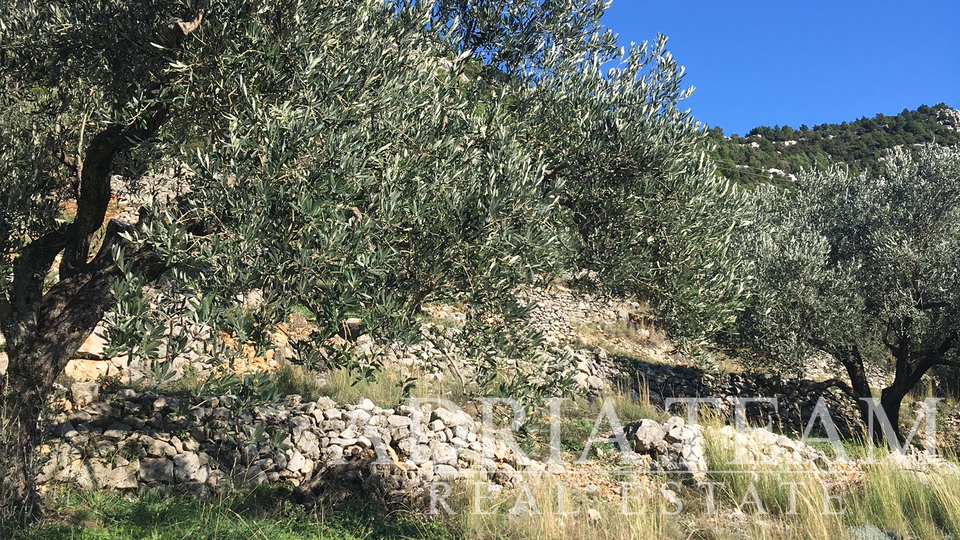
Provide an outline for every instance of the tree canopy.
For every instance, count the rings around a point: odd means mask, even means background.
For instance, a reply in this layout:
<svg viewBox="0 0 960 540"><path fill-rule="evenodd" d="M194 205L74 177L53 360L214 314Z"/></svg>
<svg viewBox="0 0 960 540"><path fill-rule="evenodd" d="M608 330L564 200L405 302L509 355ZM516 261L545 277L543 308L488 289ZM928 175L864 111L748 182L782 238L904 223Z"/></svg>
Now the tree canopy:
<svg viewBox="0 0 960 540"><path fill-rule="evenodd" d="M539 338L524 322L526 310L514 297L518 286L561 271L594 270L605 286L652 299L678 333L698 338L726 329L741 306L737 277L742 271L732 237L743 220L736 211L738 192L713 173L700 127L676 105L689 94L682 86L682 70L667 51L665 38L622 51L601 24L602 2L340 2L317 0L280 4L246 0L129 3L109 0L68 1L0 7L1 153L0 174L0 323L10 359L9 376L0 387L6 447L30 449L39 442L42 403L65 364L104 314L110 312L114 345L148 360L157 356L158 327L175 316L177 332L199 323L263 344L267 328L296 307L315 317L314 344L321 344L349 323L380 336L403 336L423 302L447 299L463 303L468 314L463 350L484 365L487 380L498 374L498 359L528 355ZM142 211L137 224L104 221L114 185L122 176L134 188L148 171L177 185ZM0 500L27 521L36 515L29 451L8 456ZM144 290L155 296L165 314L145 309ZM242 300L254 290L264 301L251 305ZM520 379L520 393L543 391ZM76 213L64 214L63 202L76 200ZM343 361L317 358L305 347L304 361Z"/></svg>
<svg viewBox="0 0 960 540"><path fill-rule="evenodd" d="M884 158L885 173L878 177L855 175L838 167L825 172L807 172L799 177L795 190L765 193L756 242L759 298L743 321L764 358L782 360L795 369L814 352L828 352L844 365L850 385L842 385L856 399L875 397L864 370L869 364L891 365L896 378L880 392L880 405L896 430L902 400L930 370L957 365L960 348L960 198L960 152L939 147L925 147L915 159L907 150L890 151Z"/></svg>

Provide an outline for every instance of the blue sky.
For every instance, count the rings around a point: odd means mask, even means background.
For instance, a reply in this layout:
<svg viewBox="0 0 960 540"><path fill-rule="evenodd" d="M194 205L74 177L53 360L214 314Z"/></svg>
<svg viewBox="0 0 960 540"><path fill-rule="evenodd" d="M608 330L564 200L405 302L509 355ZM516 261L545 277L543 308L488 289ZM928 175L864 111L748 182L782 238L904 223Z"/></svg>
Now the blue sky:
<svg viewBox="0 0 960 540"><path fill-rule="evenodd" d="M699 121L742 135L757 125L789 125L793 127L854 120L879 113L892 115L906 109L943 102L960 109L960 0L726 0L614 0L604 18L604 24L619 34L621 43L652 41L659 32L669 37L668 49L687 70L684 82L697 90L684 104Z"/></svg>

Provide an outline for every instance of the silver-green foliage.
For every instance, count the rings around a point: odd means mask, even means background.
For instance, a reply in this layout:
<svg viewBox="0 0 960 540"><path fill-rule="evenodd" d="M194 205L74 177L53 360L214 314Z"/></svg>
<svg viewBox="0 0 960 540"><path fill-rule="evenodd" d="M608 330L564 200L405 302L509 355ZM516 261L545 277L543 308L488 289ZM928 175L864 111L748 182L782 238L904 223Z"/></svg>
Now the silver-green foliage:
<svg viewBox="0 0 960 540"><path fill-rule="evenodd" d="M319 0L277 4L247 0L220 1L209 7L198 35L171 54L150 34L165 16L184 8L163 2L137 8L93 0L28 9L27 16L11 17L5 32L28 62L6 103L28 120L9 122L3 134L9 140L60 134L42 151L23 144L10 150L37 154L11 157L11 211L18 213L33 196L45 227L54 227L55 202L69 193L72 172L55 158L61 148L82 148L84 133L104 124L135 125L161 100L171 111L144 161L128 160L133 174L160 155L188 162L190 193L175 206L156 206L136 238L148 241L179 273L158 283L168 298L193 294L191 324L204 317L240 338L265 341L265 330L293 307L306 307L317 319L319 344L356 317L369 332L401 330L425 300L453 299L468 304L469 328L488 328L485 339L474 335L465 341L475 357L531 350L518 341L537 338L522 328L524 309L509 299L516 286L557 268L566 259L599 271L611 285L655 299L674 326L690 335L708 336L728 325L737 312L740 269L731 263L737 196L718 180L705 160L699 128L677 105L688 94L681 86L682 70L665 49L665 40L620 51L613 35L599 24L605 3L590 1L461 4L366 0L348 3ZM37 236L22 228L38 219L13 215L4 222L13 243ZM236 298L256 289L265 300L249 310ZM115 311L120 328L142 308ZM153 96L143 81L161 81L162 94ZM611 59L621 64L611 73L602 68ZM116 335L128 346L139 338Z"/></svg>
<svg viewBox="0 0 960 540"><path fill-rule="evenodd" d="M641 296L653 304L676 337L702 343L732 329L746 298L743 286L750 271L736 240L747 221L742 193L718 176L708 158L700 126L679 105L691 92L682 86L683 69L666 49L666 38L661 35L655 43L633 46L627 51L612 48L609 35L597 35L598 44L582 62L564 61L536 87L533 99L544 107L543 120L530 127L538 144L551 156L551 177L556 180L571 231L575 265L596 271L607 287ZM614 60L619 67L606 72L601 67Z"/></svg>
<svg viewBox="0 0 960 540"><path fill-rule="evenodd" d="M864 363L892 364L898 380L884 394L896 394L913 387L929 369L956 363L960 341L960 152L943 148L925 147L915 154L905 149L889 152L884 159L886 173L879 177L855 176L837 168L824 172L807 172L799 177L795 191L771 191L764 196L754 244L760 288L757 304L745 320L761 358L778 363L776 367L799 369L807 356L819 350L834 355L850 369ZM855 390L860 381L852 375Z"/></svg>
<svg viewBox="0 0 960 540"><path fill-rule="evenodd" d="M437 16L451 25L446 34L458 37L458 51L468 51L485 64L479 76L509 80L516 92L512 105L516 119L511 125L530 148L541 154L545 176L564 211L566 254L574 267L595 271L606 288L644 297L657 308L674 335L690 345L702 344L734 329L735 319L748 298L744 286L749 277L749 260L741 256L739 237L747 220L742 195L716 174L705 154L707 149L701 128L679 105L693 91L682 86L683 69L666 49L666 38L660 35L655 42L619 48L616 35L600 23L607 2L596 0L524 0L519 2L442 0L434 4Z"/></svg>
<svg viewBox="0 0 960 540"><path fill-rule="evenodd" d="M380 2L342 3L308 2L289 7L222 15L198 58L181 64L199 112L188 137L198 149L187 156L194 171L192 203L181 208L185 217L201 217L208 229L187 256L216 270L197 272L205 290L226 287L217 297L231 302L238 290L266 290L269 309L295 304L306 306L320 322L322 342L349 318L360 317L368 330L401 329L425 299L465 301L474 334L463 343L477 358L530 353L524 342L535 337L522 328L524 310L510 299L517 285L555 268L571 252L622 288L657 299L675 327L702 338L729 326L738 308L739 268L734 267L731 243L738 199L714 174L704 157L700 132L688 115L675 107L688 93L680 87L681 69L665 50L665 41L621 52L610 33L599 28L599 11L585 11L537 32L567 37L539 50L528 69L509 72L471 69L490 56L435 36L436 12L427 5L394 3L388 12ZM255 333L269 314L248 314L229 325ZM600 66L611 58L621 60L620 70L606 74ZM451 24L470 24L467 15ZM518 46L510 39L498 47Z"/></svg>
<svg viewBox="0 0 960 540"><path fill-rule="evenodd" d="M389 10L379 1L350 3L311 2L244 15L244 2L230 3L214 22L204 50L177 68L188 74L185 90L196 94L196 118L186 130L192 192L187 202L152 225L151 236L159 246L168 245L161 238L176 238L171 256L192 269L197 290L215 291L216 313L231 315L216 326L230 326L242 339L264 337L257 331L295 305L306 307L317 321L316 343L323 343L349 319L360 318L365 332L388 333L405 330L425 299L465 301L470 319L487 329L521 324L523 308L504 309L516 287L553 266L557 251L556 204L544 182L540 161L507 126L512 120L508 88L477 90L463 72L470 58L430 34L430 11L416 6ZM259 310L233 310L237 292L262 290L265 301ZM490 356L494 351L478 346L474 354Z"/></svg>

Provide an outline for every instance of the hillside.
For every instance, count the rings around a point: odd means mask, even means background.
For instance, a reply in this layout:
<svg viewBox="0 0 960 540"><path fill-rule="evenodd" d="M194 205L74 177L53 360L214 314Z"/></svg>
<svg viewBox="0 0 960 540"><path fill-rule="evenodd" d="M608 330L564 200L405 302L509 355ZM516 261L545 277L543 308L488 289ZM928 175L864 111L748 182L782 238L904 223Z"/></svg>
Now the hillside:
<svg viewBox="0 0 960 540"><path fill-rule="evenodd" d="M960 538L960 279L960 113L944 105L837 126L756 128L743 139L708 130L680 105L691 93L664 36L626 49L602 22L609 0L484 2L454 0L105 2L0 3L0 432L0 540L191 538L199 540L412 538L479 540ZM780 183L790 187L738 187L718 174L714 162L743 185ZM791 175L794 170L833 163L821 173Z"/></svg>
<svg viewBox="0 0 960 540"><path fill-rule="evenodd" d="M879 114L872 118L864 117L849 123L816 125L812 129L806 125L795 128L788 126L756 127L742 137L736 134L727 137L719 127L710 130L710 139L716 146L714 154L719 171L729 179L747 185L763 183L785 184L790 182L791 176L803 168L827 166L833 164L845 164L855 173L864 172L877 173L880 169L880 158L885 150L901 146L910 146L934 142L941 145L955 147L960 145L960 112L942 103L931 107L922 106L912 111L906 110L895 116Z"/></svg>

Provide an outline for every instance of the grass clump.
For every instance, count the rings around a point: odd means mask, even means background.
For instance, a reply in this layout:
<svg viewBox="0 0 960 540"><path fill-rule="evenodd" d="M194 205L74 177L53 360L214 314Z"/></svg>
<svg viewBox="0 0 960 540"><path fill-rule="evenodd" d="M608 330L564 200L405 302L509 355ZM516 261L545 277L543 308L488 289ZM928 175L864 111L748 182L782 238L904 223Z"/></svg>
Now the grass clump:
<svg viewBox="0 0 960 540"><path fill-rule="evenodd" d="M41 523L14 536L12 540L124 540L128 539L173 540L310 540L325 539L336 540L428 538L447 539L461 538L453 526L443 521L427 519L412 513L394 513L384 515L371 508L358 505L342 510L323 508L310 511L287 502L284 489L270 488L200 500L191 498L154 494L131 499L117 493L64 491L52 495L48 517Z"/></svg>
<svg viewBox="0 0 960 540"><path fill-rule="evenodd" d="M629 540L640 538L687 538L682 524L676 517L660 511L655 496L649 499L647 505L641 508L630 507L626 513L618 496L604 496L603 490L578 489L562 481L542 480L528 483L508 492L493 496L483 490L485 484L475 484L462 491L456 507L464 510L459 516L459 525L465 536L477 540L513 539L520 540L536 539Z"/></svg>
<svg viewBox="0 0 960 540"><path fill-rule="evenodd" d="M403 403L406 398L411 397L450 399L462 405L462 390L454 382L451 377L436 378L428 374L415 370L404 371L397 368L385 368L373 374L367 374L355 369L343 368L335 368L326 373L325 379L318 389L319 393L329 397L338 403L357 403L364 398L368 398L380 407L392 407Z"/></svg>
<svg viewBox="0 0 960 540"><path fill-rule="evenodd" d="M897 468L885 463L869 467L864 477L859 497L854 497L849 511L854 520L873 525L887 531L891 531L906 537L923 538L960 537L960 478L949 474L938 474L936 470L919 471Z"/></svg>
<svg viewBox="0 0 960 540"><path fill-rule="evenodd" d="M316 373L305 366L292 364L284 361L273 376L273 384L279 393L285 395L296 394L302 396L304 401L316 401L323 393L323 386L318 378Z"/></svg>

